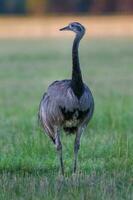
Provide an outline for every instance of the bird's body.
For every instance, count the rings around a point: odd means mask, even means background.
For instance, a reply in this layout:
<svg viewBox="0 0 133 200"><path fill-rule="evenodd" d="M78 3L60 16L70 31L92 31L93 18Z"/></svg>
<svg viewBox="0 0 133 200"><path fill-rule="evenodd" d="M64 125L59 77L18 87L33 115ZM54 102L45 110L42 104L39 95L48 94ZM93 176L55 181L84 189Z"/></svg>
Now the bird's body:
<svg viewBox="0 0 133 200"><path fill-rule="evenodd" d="M67 133L71 133L76 135L75 141L74 152L75 156L74 167L74 172L76 171L76 167L77 157L79 146L80 140L83 130L87 125L92 116L94 108L94 102L92 94L89 88L83 83L82 76L80 69L78 55L78 47L80 39L83 37L85 31L84 27L80 24L75 22L60 30L72 30L76 33L76 37L73 44L72 57L73 62L72 79L68 80L55 81L49 86L47 92L44 94L39 107L39 117L41 124L44 129L46 133L52 140L56 146L57 150L59 153L60 160L62 172L64 175L64 170L62 156L62 147L60 139L60 135L61 129L64 129ZM73 26L76 29L72 29Z"/></svg>
<svg viewBox="0 0 133 200"><path fill-rule="evenodd" d="M54 127L56 127L63 128L66 132L71 133L76 133L77 130L79 126L86 126L93 112L93 101L91 93L89 89L86 85L84 85L85 89L81 97L79 98L75 95L71 87L71 80L63 80L59 81L56 81L50 85L41 102L40 107L40 114L39 114L42 125L46 130L46 132L51 138L55 143L55 136Z"/></svg>

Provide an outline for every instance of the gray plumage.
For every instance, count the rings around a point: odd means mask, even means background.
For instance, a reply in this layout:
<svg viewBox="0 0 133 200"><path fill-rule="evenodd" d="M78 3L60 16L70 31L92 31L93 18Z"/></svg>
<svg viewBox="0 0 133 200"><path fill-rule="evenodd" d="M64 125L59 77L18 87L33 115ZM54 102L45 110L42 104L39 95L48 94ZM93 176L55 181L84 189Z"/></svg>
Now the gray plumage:
<svg viewBox="0 0 133 200"><path fill-rule="evenodd" d="M83 36L85 32L85 28L78 22L74 22L65 27L59 30L70 30L75 32L76 36L73 44L72 55L73 66L72 73L72 79L68 80L55 81L49 86L47 92L44 94L39 107L39 117L41 124L44 129L45 133L51 138L55 145L57 149L59 156L61 167L62 174L64 174L64 169L62 157L62 146L60 138L60 134L62 127L67 133L72 133L76 135L74 147L74 153L75 157L74 162L74 172L76 172L77 158L80 142L80 138L82 134L83 130L87 125L91 118L93 114L94 108L94 102L92 94L89 88L83 83L82 76L80 69L78 53L78 48L79 42Z"/></svg>

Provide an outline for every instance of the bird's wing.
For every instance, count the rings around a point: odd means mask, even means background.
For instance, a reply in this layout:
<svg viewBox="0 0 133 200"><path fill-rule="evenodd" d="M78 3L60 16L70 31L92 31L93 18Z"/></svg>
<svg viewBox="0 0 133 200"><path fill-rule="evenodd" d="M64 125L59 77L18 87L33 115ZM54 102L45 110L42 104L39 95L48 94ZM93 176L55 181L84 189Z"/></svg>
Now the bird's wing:
<svg viewBox="0 0 133 200"><path fill-rule="evenodd" d="M47 91L48 92L44 94L42 99L40 103L39 110L39 120L41 123L41 124L47 133L52 136L54 131L54 127L62 124L64 118L62 113L60 107L69 107L69 105L72 104L70 100L68 100L72 97L68 97L69 95L68 96L69 81L65 80L61 81L56 81L49 86ZM71 108L72 106L72 105L70 106Z"/></svg>
<svg viewBox="0 0 133 200"><path fill-rule="evenodd" d="M39 105L38 118L38 124L41 123L42 125L42 116L40 110L41 112L41 104L47 94L48 93L44 93Z"/></svg>
<svg viewBox="0 0 133 200"><path fill-rule="evenodd" d="M85 85L85 89L84 93L81 98L80 100L81 110L84 111L82 112L87 111L86 116L83 121L82 124L84 126L86 126L92 117L94 110L94 100L91 92L89 88Z"/></svg>
<svg viewBox="0 0 133 200"><path fill-rule="evenodd" d="M85 85L84 84L85 88L84 92L80 99L80 103L82 110L92 109L94 106L94 100L91 92L89 88Z"/></svg>
<svg viewBox="0 0 133 200"><path fill-rule="evenodd" d="M48 93L52 101L54 100L54 105L59 108L62 107L60 108L65 108L67 110L71 111L75 108L78 108L79 105L78 100L74 94L70 86L70 80L63 80L61 81L57 81L50 85L48 89Z"/></svg>
<svg viewBox="0 0 133 200"><path fill-rule="evenodd" d="M50 97L51 101L55 101L52 103L54 104L53 107L56 106L58 109L58 107L65 108L65 110L69 111L73 111L73 110L77 109L81 111L85 111L93 109L94 105L93 97L91 92L89 88L84 84L85 89L83 94L80 99L77 98L74 93L71 87L70 86L70 80L65 80L61 81L57 81L50 85L48 89L48 94Z"/></svg>
<svg viewBox="0 0 133 200"><path fill-rule="evenodd" d="M39 120L41 124L41 125L45 131L47 135L51 138L54 143L55 143L54 127L53 124L53 117L51 111L52 106L49 95L46 93L44 94L39 106L39 115L38 113Z"/></svg>

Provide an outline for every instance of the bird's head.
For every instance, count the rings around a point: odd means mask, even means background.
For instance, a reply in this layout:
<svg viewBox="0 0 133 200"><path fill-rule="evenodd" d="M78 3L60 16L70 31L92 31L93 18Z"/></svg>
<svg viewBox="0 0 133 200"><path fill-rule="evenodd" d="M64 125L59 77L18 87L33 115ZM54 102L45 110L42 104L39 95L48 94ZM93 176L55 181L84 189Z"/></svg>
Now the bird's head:
<svg viewBox="0 0 133 200"><path fill-rule="evenodd" d="M85 31L85 30L84 26L77 22L73 22L71 23L67 26L63 28L60 29L60 31L68 31L66 30L71 31L72 31L76 33L76 34L83 35L84 35Z"/></svg>

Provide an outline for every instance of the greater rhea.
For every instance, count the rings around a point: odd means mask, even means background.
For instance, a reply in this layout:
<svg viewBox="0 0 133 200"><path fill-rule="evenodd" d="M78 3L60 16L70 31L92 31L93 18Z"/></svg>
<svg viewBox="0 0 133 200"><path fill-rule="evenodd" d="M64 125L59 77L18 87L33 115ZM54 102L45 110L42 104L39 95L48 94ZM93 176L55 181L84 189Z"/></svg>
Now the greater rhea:
<svg viewBox="0 0 133 200"><path fill-rule="evenodd" d="M60 137L62 129L70 134L75 134L74 151L74 162L73 171L75 174L77 167L77 160L78 152L80 145L80 139L84 129L87 125L91 118L93 114L94 108L94 102L92 94L90 90L87 86L83 81L81 72L80 68L78 52L79 43L81 39L85 34L85 30L84 26L77 22L74 22L69 24L69 25L65 27L60 29L60 31L72 31L77 34L73 42L72 53L72 78L67 80L56 81L51 84L48 88L47 92L43 96L40 103L39 110L39 119L43 128L45 132L52 140L57 150L59 156L61 171L64 176L64 168L62 156L62 146Z"/></svg>

